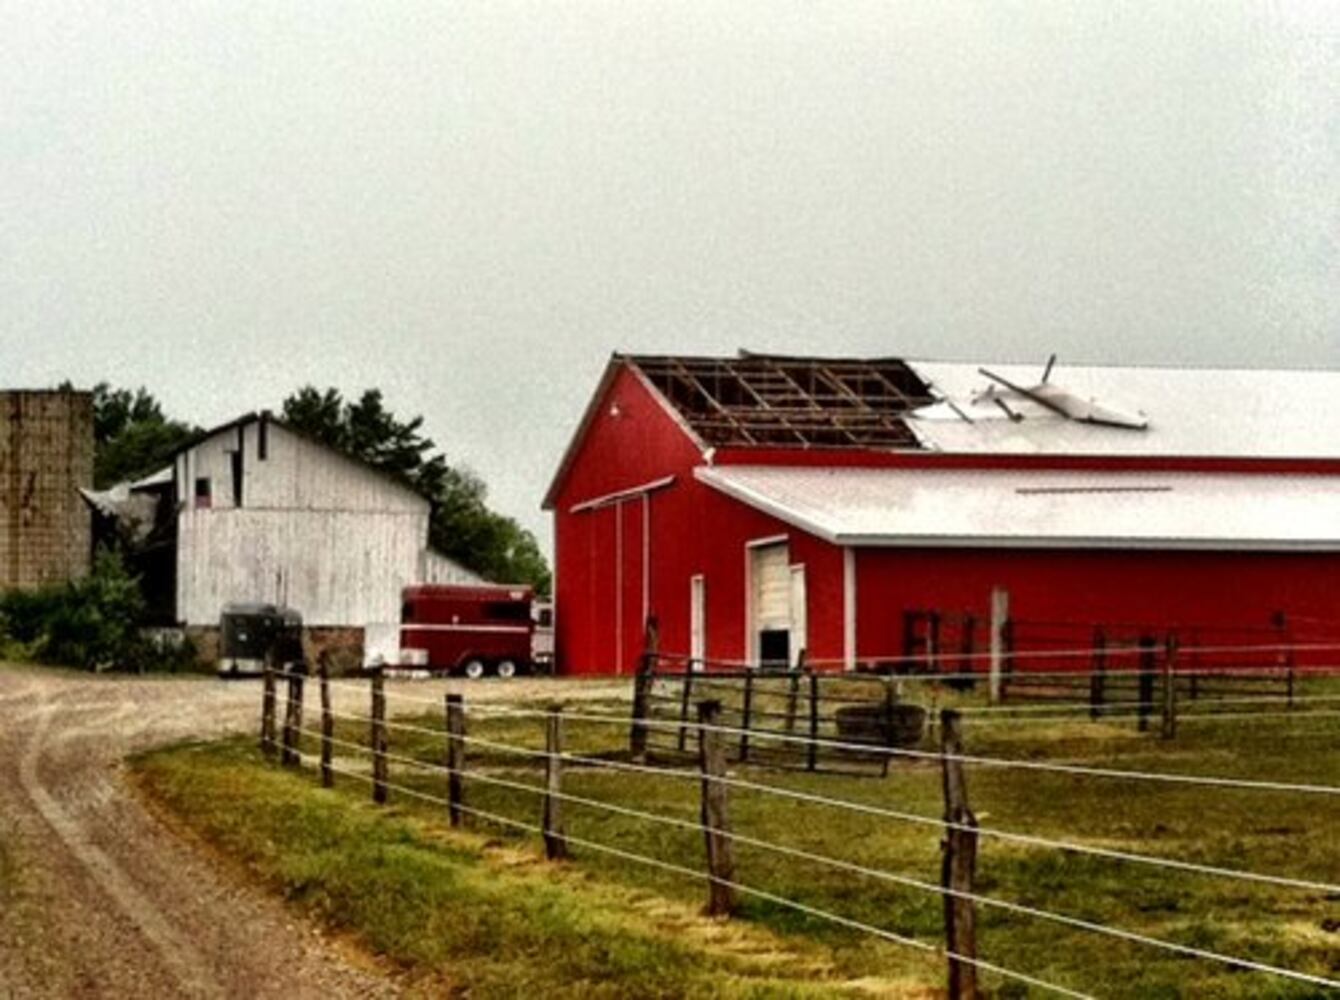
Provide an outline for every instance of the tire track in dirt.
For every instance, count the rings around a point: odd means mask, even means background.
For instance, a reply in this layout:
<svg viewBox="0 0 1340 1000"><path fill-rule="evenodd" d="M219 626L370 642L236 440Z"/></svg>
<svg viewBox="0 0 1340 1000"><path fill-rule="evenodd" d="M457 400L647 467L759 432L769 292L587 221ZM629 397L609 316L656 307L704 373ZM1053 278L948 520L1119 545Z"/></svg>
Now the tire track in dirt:
<svg viewBox="0 0 1340 1000"><path fill-rule="evenodd" d="M43 783L39 774L38 763L55 706L46 703L42 708L20 763L20 779L26 794L48 825L121 912L130 919L158 953L185 994L203 998L221 997L225 995L213 982L199 954L109 856L92 841L89 830L71 813L62 808ZM94 726L68 730L60 735L63 743L103 727ZM136 706L127 700L122 708L133 714Z"/></svg>
<svg viewBox="0 0 1340 1000"><path fill-rule="evenodd" d="M324 936L310 922L177 835L143 805L129 787L120 763L126 754L182 738L210 738L253 727L257 690L200 679L97 677L0 665L0 845L15 863L0 881L0 1000L58 997L324 998L397 996L403 989L358 952Z"/></svg>

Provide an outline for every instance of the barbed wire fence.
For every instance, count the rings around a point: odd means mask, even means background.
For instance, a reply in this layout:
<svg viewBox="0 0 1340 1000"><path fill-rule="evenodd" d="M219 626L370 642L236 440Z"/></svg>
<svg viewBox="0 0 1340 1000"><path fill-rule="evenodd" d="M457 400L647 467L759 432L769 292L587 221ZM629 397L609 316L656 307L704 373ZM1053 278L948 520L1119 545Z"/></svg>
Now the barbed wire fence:
<svg viewBox="0 0 1340 1000"><path fill-rule="evenodd" d="M977 908L1046 922L1172 954L1308 986L1340 990L1340 980L1267 962L1176 941L984 893L977 884L978 844L983 839L1125 864L1337 898L1340 884L1123 850L979 823L969 801L964 768L1020 769L1097 780L1306 796L1328 805L1340 799L1340 786L1104 767L966 753L962 747L965 714L952 706L938 709L938 750L846 740L809 731L760 730L729 723L719 698L694 698L694 717L668 719L589 708L468 705L462 696L448 693L442 701L393 690L390 697L421 714L441 712L442 728L387 718L387 683L382 671L360 680L330 679L324 661L318 673L321 713L319 729L303 723L305 672L267 667L262 690L261 750L290 768L314 763L327 787L340 775L369 784L374 802L385 803L392 792L442 807L454 827L475 820L541 838L547 858L562 860L576 848L706 883L708 913L731 916L741 897L752 897L881 940L940 956L951 998L979 996L978 972L1065 996L1092 996L1089 992L981 958L976 943ZM926 828L940 837L940 879L919 878L738 831L732 824L732 796L740 793L772 797ZM860 759L907 760L937 767L942 776L943 813L934 816L761 781L727 769L743 740L755 742L757 753L781 744L810 759L820 751L845 753ZM943 904L943 941L933 943L748 883L734 858L736 845L883 884L937 896ZM703 834L704 866L694 867L567 832L567 806L591 810L645 824ZM563 777L574 767L696 784L701 816L697 821L568 791ZM642 730L642 753L629 753L625 759L573 752L563 744L567 722L608 728L613 737ZM479 806L468 792L471 786L498 788L534 798L536 822L526 822ZM534 722L544 749L476 734L470 721ZM540 765L539 781L491 773L469 762L479 752L509 755ZM390 750L393 734L440 743L441 762ZM334 710L332 706L332 687L366 699L367 713ZM646 755L651 733L666 736L675 756ZM336 736L336 720L366 728L367 742ZM390 779L392 764L406 776L428 779L429 790ZM279 681L286 683L282 726L277 720ZM366 770L335 761L337 747L346 759L366 761ZM319 741L318 755L302 752L302 737ZM1299 710L1293 717L1315 717L1322 712Z"/></svg>

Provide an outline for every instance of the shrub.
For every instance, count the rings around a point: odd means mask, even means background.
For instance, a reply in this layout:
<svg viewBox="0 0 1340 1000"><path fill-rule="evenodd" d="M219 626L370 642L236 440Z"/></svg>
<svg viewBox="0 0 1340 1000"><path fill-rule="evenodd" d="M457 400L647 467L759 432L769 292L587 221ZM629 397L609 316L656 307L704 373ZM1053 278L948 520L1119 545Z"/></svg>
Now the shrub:
<svg viewBox="0 0 1340 1000"><path fill-rule="evenodd" d="M137 578L130 574L117 551L100 549L90 573L82 579L29 591L12 591L0 596L0 631L6 655L88 669L185 669L195 661L194 648L188 643L174 645L150 640L141 633L145 605Z"/></svg>

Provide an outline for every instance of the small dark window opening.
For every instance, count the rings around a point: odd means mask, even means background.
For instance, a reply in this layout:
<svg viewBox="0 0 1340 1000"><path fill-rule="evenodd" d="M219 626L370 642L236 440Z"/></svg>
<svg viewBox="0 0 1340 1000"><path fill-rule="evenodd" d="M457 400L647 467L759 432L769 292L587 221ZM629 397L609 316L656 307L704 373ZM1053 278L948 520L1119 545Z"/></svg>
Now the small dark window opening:
<svg viewBox="0 0 1340 1000"><path fill-rule="evenodd" d="M232 492L234 506L239 508L243 506L243 454L240 450L231 453Z"/></svg>
<svg viewBox="0 0 1340 1000"><path fill-rule="evenodd" d="M412 622L414 619L414 607L413 603L407 601L402 604L402 622Z"/></svg>
<svg viewBox="0 0 1340 1000"><path fill-rule="evenodd" d="M494 602L484 605L485 617L492 620L511 621L529 621L530 617L529 605L524 602Z"/></svg>
<svg viewBox="0 0 1340 1000"><path fill-rule="evenodd" d="M209 508L212 504L212 487L210 477L200 477L195 480L195 488L194 493L196 508Z"/></svg>
<svg viewBox="0 0 1340 1000"><path fill-rule="evenodd" d="M759 634L759 647L761 666L783 668L790 664L790 635L789 630L762 630Z"/></svg>

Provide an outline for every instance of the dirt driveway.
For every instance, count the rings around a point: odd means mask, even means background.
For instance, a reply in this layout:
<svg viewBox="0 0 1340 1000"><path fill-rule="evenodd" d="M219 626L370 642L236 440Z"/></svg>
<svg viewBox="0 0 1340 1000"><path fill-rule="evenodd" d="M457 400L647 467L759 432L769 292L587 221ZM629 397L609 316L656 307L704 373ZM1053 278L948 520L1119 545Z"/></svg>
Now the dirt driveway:
<svg viewBox="0 0 1340 1000"><path fill-rule="evenodd" d="M0 998L53 997L375 997L399 995L395 981L257 889L246 885L177 837L142 807L126 786L121 763L126 753L175 740L254 729L260 695L256 682L221 682L210 679L101 677L0 665ZM530 696L597 697L612 694L610 686L534 680L478 683L469 689L471 700L506 700ZM391 681L425 697L441 696L445 682ZM363 711L359 692L336 689L336 708Z"/></svg>

